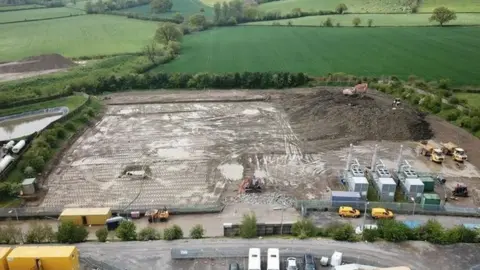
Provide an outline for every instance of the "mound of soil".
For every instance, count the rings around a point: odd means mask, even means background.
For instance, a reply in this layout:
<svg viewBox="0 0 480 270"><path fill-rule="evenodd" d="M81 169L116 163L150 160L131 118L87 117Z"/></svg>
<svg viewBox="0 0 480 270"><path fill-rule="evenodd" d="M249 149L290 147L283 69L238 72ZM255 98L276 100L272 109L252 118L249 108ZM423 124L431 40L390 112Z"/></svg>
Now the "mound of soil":
<svg viewBox="0 0 480 270"><path fill-rule="evenodd" d="M68 68L74 66L75 64L74 62L58 54L51 54L47 55L43 55L31 57L26 58L19 61L0 64L0 73L17 73L32 72Z"/></svg>
<svg viewBox="0 0 480 270"><path fill-rule="evenodd" d="M292 123L292 128L308 141L324 140L347 139L352 141L371 140L392 140L396 141L409 140L421 140L433 137L433 133L428 122L424 119L425 115L406 105L402 105L394 110L392 106L392 98L380 93L371 93L363 97L353 97L345 96L341 93L341 89L336 90L320 90L308 95L293 94L284 96L281 101Z"/></svg>

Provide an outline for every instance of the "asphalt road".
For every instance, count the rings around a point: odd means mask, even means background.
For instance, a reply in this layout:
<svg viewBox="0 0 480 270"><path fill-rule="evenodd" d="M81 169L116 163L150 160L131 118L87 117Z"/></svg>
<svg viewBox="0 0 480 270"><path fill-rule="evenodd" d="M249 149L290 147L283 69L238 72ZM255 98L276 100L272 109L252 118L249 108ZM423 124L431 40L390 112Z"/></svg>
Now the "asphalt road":
<svg viewBox="0 0 480 270"><path fill-rule="evenodd" d="M305 253L311 253L318 257L323 256L330 256L335 251L342 252L345 259L355 263L372 264L380 266L396 266L405 265L417 270L437 269L448 270L467 270L480 263L480 250L477 245L469 244L463 244L447 246L437 246L422 242L409 242L398 245L383 242L377 243L357 243L339 242L323 239L300 240L292 239L276 239L272 238L247 240L241 239L216 239L182 240L170 242L161 241L145 242L82 243L77 245L83 258L91 258L113 266L117 269L133 269L198 270L208 270L227 269L228 262L237 261L242 265L246 265L246 255L250 247L258 247L264 251L272 247L280 249L281 256L290 255L298 256ZM198 252L208 256L221 257L218 259L171 260L171 248L178 248Z"/></svg>

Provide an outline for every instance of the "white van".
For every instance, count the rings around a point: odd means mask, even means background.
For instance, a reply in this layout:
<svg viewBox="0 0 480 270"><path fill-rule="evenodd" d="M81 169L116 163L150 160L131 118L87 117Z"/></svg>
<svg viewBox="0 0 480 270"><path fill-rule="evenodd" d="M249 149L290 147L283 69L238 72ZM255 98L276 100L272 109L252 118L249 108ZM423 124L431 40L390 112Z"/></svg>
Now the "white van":
<svg viewBox="0 0 480 270"><path fill-rule="evenodd" d="M269 248L267 254L267 270L280 270L280 262L279 249L275 248Z"/></svg>
<svg viewBox="0 0 480 270"><path fill-rule="evenodd" d="M248 270L261 270L261 263L260 248L250 248L249 251L249 257L248 266Z"/></svg>

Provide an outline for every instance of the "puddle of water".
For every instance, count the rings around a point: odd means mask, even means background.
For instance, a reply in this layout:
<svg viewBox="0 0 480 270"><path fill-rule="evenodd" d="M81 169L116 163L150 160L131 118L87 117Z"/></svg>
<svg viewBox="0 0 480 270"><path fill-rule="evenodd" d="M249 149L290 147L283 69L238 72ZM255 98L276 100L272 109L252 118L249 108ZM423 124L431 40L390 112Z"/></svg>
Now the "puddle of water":
<svg viewBox="0 0 480 270"><path fill-rule="evenodd" d="M17 119L7 120L0 122L0 141L14 139L25 136L29 135L35 132L43 129L52 122L62 117L62 114L54 115L50 114L48 115L39 115Z"/></svg>
<svg viewBox="0 0 480 270"><path fill-rule="evenodd" d="M246 115L256 115L260 113L260 111L256 109L245 109L242 113Z"/></svg>
<svg viewBox="0 0 480 270"><path fill-rule="evenodd" d="M226 179L235 181L237 180L241 180L243 176L244 167L241 165L237 163L232 163L230 164L223 164L218 167L218 168L222 174Z"/></svg>

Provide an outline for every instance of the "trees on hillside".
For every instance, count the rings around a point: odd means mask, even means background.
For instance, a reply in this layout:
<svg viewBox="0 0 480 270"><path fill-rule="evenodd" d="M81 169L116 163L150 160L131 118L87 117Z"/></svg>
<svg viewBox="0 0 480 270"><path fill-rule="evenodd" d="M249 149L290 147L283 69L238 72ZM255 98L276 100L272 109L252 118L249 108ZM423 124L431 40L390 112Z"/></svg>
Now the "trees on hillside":
<svg viewBox="0 0 480 270"><path fill-rule="evenodd" d="M449 9L445 7L437 7L439 8L435 8L432 15L429 19L429 21L435 21L439 23L441 27L442 25L448 22L456 19L456 13L452 10Z"/></svg>
<svg viewBox="0 0 480 270"><path fill-rule="evenodd" d="M157 29L155 35L155 40L160 43L166 45L168 45L169 42L174 41L178 42L182 40L183 36L182 32L177 25L173 23L165 22L166 23L161 23L159 27Z"/></svg>
<svg viewBox="0 0 480 270"><path fill-rule="evenodd" d="M353 18L352 23L355 27L358 27L360 25L361 21L362 20L358 17L354 17L356 18Z"/></svg>
<svg viewBox="0 0 480 270"><path fill-rule="evenodd" d="M170 0L152 0L151 4L151 8L154 13L163 13L167 12L171 10L173 6L173 2Z"/></svg>
<svg viewBox="0 0 480 270"><path fill-rule="evenodd" d="M202 14L195 14L190 17L188 22L190 27L191 27L196 30L201 30L205 29L207 25L207 21L205 16Z"/></svg>
<svg viewBox="0 0 480 270"><path fill-rule="evenodd" d="M349 9L348 8L346 5L347 4L341 3L337 5L336 9L335 9L338 14L342 14Z"/></svg>

